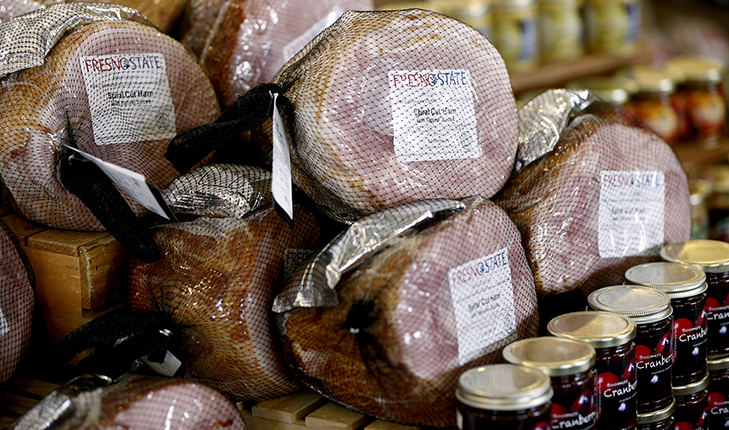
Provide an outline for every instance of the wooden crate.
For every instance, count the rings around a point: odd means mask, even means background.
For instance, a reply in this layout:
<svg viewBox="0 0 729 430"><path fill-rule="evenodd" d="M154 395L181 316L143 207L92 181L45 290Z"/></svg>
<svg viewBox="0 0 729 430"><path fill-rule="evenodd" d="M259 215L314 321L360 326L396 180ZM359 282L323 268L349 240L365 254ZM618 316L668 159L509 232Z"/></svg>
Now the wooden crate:
<svg viewBox="0 0 729 430"><path fill-rule="evenodd" d="M125 306L127 296L126 280L129 254L108 232L84 232L52 229L29 222L12 212L8 206L0 205L0 217L15 233L33 268L36 280L35 296L36 300L34 323L31 339L31 352L58 340L92 319Z"/></svg>

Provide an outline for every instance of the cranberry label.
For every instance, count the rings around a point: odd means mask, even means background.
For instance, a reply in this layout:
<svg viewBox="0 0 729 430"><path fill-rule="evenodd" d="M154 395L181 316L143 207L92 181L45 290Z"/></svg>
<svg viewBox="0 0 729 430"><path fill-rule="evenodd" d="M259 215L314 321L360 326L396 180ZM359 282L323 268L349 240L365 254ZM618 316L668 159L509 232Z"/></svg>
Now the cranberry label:
<svg viewBox="0 0 729 430"><path fill-rule="evenodd" d="M707 322L707 306L695 309L689 316L677 312L673 325L673 334L675 341L675 359L673 367L673 381L675 385L684 385L701 378L696 376L704 373L706 368L707 352L706 346L708 330Z"/></svg>
<svg viewBox="0 0 729 430"><path fill-rule="evenodd" d="M708 331L707 346L709 355L722 354L729 352L729 296L726 288L718 288L709 283L709 288L707 291L707 309Z"/></svg>
<svg viewBox="0 0 729 430"><path fill-rule="evenodd" d="M639 410L654 410L670 402L672 393L671 374L674 357L674 340L670 325L666 324L664 331L647 336L640 332L636 340L636 348L638 389L637 400Z"/></svg>
<svg viewBox="0 0 729 430"><path fill-rule="evenodd" d="M637 411L637 362L634 350L624 361L605 364L596 364L595 369L597 373L595 387L595 393L597 402L597 419L599 428L626 428L636 421Z"/></svg>
<svg viewBox="0 0 729 430"><path fill-rule="evenodd" d="M594 428L597 416L596 411L594 393L590 390L586 390L576 396L570 404L568 408L554 398L551 409L552 418L551 423L552 429L590 430ZM564 399L565 396L558 396L556 392L554 397L560 397L561 402L565 400L569 401L569 399Z"/></svg>

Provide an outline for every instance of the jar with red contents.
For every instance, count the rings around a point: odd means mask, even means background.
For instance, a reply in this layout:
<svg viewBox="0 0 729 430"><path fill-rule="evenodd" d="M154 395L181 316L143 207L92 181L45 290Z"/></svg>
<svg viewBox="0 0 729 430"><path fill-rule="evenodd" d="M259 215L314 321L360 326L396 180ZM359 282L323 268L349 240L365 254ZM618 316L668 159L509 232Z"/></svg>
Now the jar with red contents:
<svg viewBox="0 0 729 430"><path fill-rule="evenodd" d="M706 274L707 292L707 322L708 326L707 355L712 356L729 354L729 243L713 240L693 240L668 246L661 248L661 256L664 260L692 265L699 268Z"/></svg>
<svg viewBox="0 0 729 430"><path fill-rule="evenodd" d="M708 328L707 323L706 276L701 270L693 266L668 262L655 262L632 267L626 272L625 276L629 283L651 287L664 292L670 297L674 315L673 334L675 340L674 351L674 361L672 371L672 382L674 386L680 386L697 382L706 376L706 363L707 357L706 348Z"/></svg>
<svg viewBox="0 0 729 430"><path fill-rule="evenodd" d="M708 363L709 376L708 395L709 429L720 429L729 428L729 356L715 359L709 358Z"/></svg>
<svg viewBox="0 0 729 430"><path fill-rule="evenodd" d="M550 377L554 394L552 398L551 423L553 429L587 430L595 428L596 418L594 390L594 377L593 366L595 362L595 349L585 342L550 336L524 339L507 345L503 351L504 358L507 362L536 368Z"/></svg>
<svg viewBox="0 0 729 430"><path fill-rule="evenodd" d="M550 421L551 398L553 391L549 377L537 369L513 364L497 364L466 370L459 378L459 384L456 391L458 428L462 430L478 430L487 428L494 430L551 430Z"/></svg>
<svg viewBox="0 0 729 430"><path fill-rule="evenodd" d="M675 409L675 402L672 397L671 403L668 406L653 412L638 414L638 423L637 430L674 430L674 420L673 416Z"/></svg>
<svg viewBox="0 0 729 430"><path fill-rule="evenodd" d="M708 394L707 390L709 382L708 375L699 381L683 386L674 386L674 396L676 400L676 409L674 413L675 430L707 430L711 428L709 423L708 404Z"/></svg>
<svg viewBox="0 0 729 430"><path fill-rule="evenodd" d="M596 360L594 368L596 373L595 392L597 415L597 430L622 430L635 429L637 424L636 400L637 392L637 379L635 346L636 326L633 320L625 316L608 312L587 311L567 313L553 318L547 327L549 333L555 336L586 342L596 350Z"/></svg>
<svg viewBox="0 0 729 430"><path fill-rule="evenodd" d="M675 109L671 101L671 97L676 87L668 74L656 69L644 66L637 66L625 73L637 82L638 90L626 105L626 109L639 118L669 144L675 144L679 140L678 117Z"/></svg>
<svg viewBox="0 0 729 430"><path fill-rule="evenodd" d="M630 317L636 323L637 331L635 342L636 346L638 388L637 399L637 408L638 414L651 412L665 408L673 401L672 392L673 337L672 332L673 317L670 298L664 293L658 290L643 286L622 285L601 288L588 295L588 304L592 310L611 312Z"/></svg>

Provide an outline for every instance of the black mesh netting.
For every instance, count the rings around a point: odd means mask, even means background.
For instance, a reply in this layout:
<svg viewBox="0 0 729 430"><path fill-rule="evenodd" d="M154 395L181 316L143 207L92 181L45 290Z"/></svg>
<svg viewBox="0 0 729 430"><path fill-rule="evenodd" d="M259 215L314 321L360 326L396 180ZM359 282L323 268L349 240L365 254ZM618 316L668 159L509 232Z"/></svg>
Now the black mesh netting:
<svg viewBox="0 0 729 430"><path fill-rule="evenodd" d="M455 391L459 375L468 368L501 361L501 348L518 339L536 336L538 324L537 302L533 278L524 254L518 230L503 210L488 200L476 197L464 200L466 208L431 224L418 232L396 238L370 258L365 258L342 275L336 287L339 305L331 307L302 307L277 315L284 356L289 366L302 381L320 393L341 404L364 413L402 423L435 426L455 426ZM298 288L303 263L287 282L285 289ZM323 288L328 288L325 273L320 271Z"/></svg>
<svg viewBox="0 0 729 430"><path fill-rule="evenodd" d="M35 280L32 269L14 234L4 222L0 221L0 384L11 379L25 355L29 345L35 300L34 295Z"/></svg>
<svg viewBox="0 0 729 430"><path fill-rule="evenodd" d="M30 0L3 0L0 9L0 23L4 22L12 18L44 7L41 2Z"/></svg>
<svg viewBox="0 0 729 430"><path fill-rule="evenodd" d="M303 258L321 246L323 239L321 219L305 206L297 203L294 207L294 223L292 228L269 205L242 218L199 218L193 221L163 225L154 228L154 237L163 254L160 260L152 264L141 264L133 260L130 269L130 308L135 311L152 309L166 312L181 332L184 352L184 377L206 383L242 400L260 401L283 396L301 387L300 383L289 373L281 357L275 328L272 324L271 308L274 296L280 289L287 266L294 267Z"/></svg>
<svg viewBox="0 0 729 430"><path fill-rule="evenodd" d="M85 375L74 379L52 392L8 428L14 430L48 428L62 430L119 429L147 430L168 429L216 429L245 430L245 423L237 408L225 395L206 385L177 378L166 378L142 375L128 375L116 382L104 377Z"/></svg>
<svg viewBox="0 0 729 430"><path fill-rule="evenodd" d="M0 91L0 106L4 107L0 120L0 132L4 136L0 148L0 173L17 212L28 219L56 228L98 230L105 228L80 199L68 192L59 179L60 160L64 157L63 145L73 141L79 149L103 160L143 174L151 184L164 189L179 174L164 157L169 142L175 134L213 120L220 114L219 106L208 78L194 59L181 44L153 27L130 21L107 21L75 26L48 52L43 65L5 76ZM25 25L26 30L39 26L45 14L51 14L68 5L57 4L37 12ZM136 215L146 212L140 204L125 197ZM12 46L12 38L3 40L12 50L22 48ZM80 9L84 5L73 3Z"/></svg>
<svg viewBox="0 0 729 430"><path fill-rule="evenodd" d="M190 10L183 25L184 31L181 42L190 48L209 75L222 106L230 106L239 94L243 94L260 83L270 82L280 67L323 30L330 25L346 10L373 10L372 0L192 0L188 6Z"/></svg>
<svg viewBox="0 0 729 430"><path fill-rule="evenodd" d="M509 180L495 201L507 211L520 229L530 266L534 274L544 325L550 320L544 317L575 310L584 310L586 296L597 288L624 283L624 272L634 265L659 259L657 251L662 245L689 240L691 212L686 174L670 146L623 109L597 100L578 113L565 127L554 149L530 164ZM535 124L541 114L527 104L520 112L520 123Z"/></svg>

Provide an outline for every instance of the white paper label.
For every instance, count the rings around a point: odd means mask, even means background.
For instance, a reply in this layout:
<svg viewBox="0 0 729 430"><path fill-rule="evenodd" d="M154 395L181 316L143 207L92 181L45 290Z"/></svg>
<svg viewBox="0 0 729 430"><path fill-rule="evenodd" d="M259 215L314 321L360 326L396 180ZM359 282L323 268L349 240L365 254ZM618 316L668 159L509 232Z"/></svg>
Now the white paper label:
<svg viewBox="0 0 729 430"><path fill-rule="evenodd" d="M149 361L148 356L141 357L141 360L149 366L154 372L170 377L174 376L174 375L181 365L181 361L168 351L167 350L163 363L158 363Z"/></svg>
<svg viewBox="0 0 729 430"><path fill-rule="evenodd" d="M88 96L95 142L99 145L139 142L149 140L172 139L176 134L176 120L166 70L165 57L160 53L147 53L143 54L121 54L98 56L80 57L81 68Z"/></svg>
<svg viewBox="0 0 729 430"><path fill-rule="evenodd" d="M504 248L494 253L449 270L448 275L450 289L455 313L458 341L459 364L463 365L498 348L516 340L516 331L515 310L511 272L508 257L508 250Z"/></svg>
<svg viewBox="0 0 729 430"><path fill-rule="evenodd" d="M0 308L0 337L2 337L8 333L9 331L9 325L2 311L2 308Z"/></svg>
<svg viewBox="0 0 729 430"><path fill-rule="evenodd" d="M276 106L276 102L278 94L273 94L273 153L272 176L272 194L277 204L287 213L291 220L293 220L292 185L290 155L282 118L281 117Z"/></svg>
<svg viewBox="0 0 729 430"><path fill-rule="evenodd" d="M401 162L410 162L475 158L481 156L481 149L478 143L471 77L468 70L427 70L423 71L389 71L388 78L393 119L394 145L397 159Z"/></svg>
<svg viewBox="0 0 729 430"><path fill-rule="evenodd" d="M335 22L344 12L344 10L338 6L335 6L327 15L285 46L282 51L284 62L288 61L290 59L295 55L320 33Z"/></svg>
<svg viewBox="0 0 729 430"><path fill-rule="evenodd" d="M169 220L169 218L162 207L153 194L143 175L133 171L104 161L98 158L77 149L66 146L67 148L80 154L100 168L111 180L133 199L151 211Z"/></svg>
<svg viewBox="0 0 729 430"><path fill-rule="evenodd" d="M286 249L284 252L284 280L288 279L297 267L305 260L316 251L309 249Z"/></svg>
<svg viewBox="0 0 729 430"><path fill-rule="evenodd" d="M598 235L598 250L601 258L618 258L637 255L651 248L662 245L664 240L665 185L664 173L657 171L602 171L599 204Z"/></svg>

